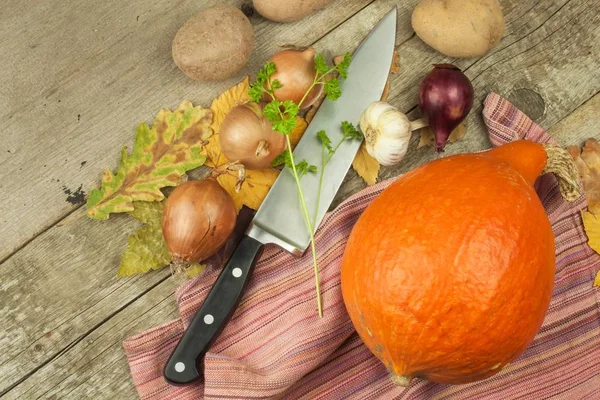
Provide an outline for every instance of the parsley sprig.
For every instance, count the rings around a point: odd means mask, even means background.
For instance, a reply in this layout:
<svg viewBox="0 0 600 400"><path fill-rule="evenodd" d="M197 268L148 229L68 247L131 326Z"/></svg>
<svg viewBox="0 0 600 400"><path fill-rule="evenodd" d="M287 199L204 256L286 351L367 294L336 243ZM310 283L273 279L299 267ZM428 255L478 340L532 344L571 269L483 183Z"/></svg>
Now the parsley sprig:
<svg viewBox="0 0 600 400"><path fill-rule="evenodd" d="M270 100L263 110L264 117L271 122L273 130L286 135L286 150L273 161L273 165L284 164L286 168L290 169L296 182L303 217L310 235L310 241L315 275L318 309L318 313L322 318L322 306L316 249L314 239L318 209L321 193L325 168L327 164L344 141L363 137L352 124L346 121L342 122L342 139L333 148L330 139L322 129L317 135L322 142L322 158L316 208L312 221L309 213L300 183L301 178L308 173L318 173L317 166L309 164L306 160L295 160L289 135L296 126L296 118L302 105L311 91L318 85L322 85L327 98L335 102L341 95L340 77L346 79L351 61L351 56L348 52L338 65L330 67L320 53L315 57L315 78L297 105L294 101L281 101L277 99L274 92L283 86L279 80L271 78L276 71L276 65L272 62L268 62L258 73L248 92L250 98L255 102L260 102L266 98Z"/></svg>

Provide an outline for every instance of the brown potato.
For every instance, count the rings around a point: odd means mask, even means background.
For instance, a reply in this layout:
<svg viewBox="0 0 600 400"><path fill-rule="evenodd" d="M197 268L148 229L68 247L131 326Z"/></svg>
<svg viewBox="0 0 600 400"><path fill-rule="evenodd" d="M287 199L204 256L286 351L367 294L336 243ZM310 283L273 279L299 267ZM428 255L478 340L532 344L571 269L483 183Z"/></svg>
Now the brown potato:
<svg viewBox="0 0 600 400"><path fill-rule="evenodd" d="M254 46L254 34L252 26L248 19L238 8L226 5L206 9L190 18L177 32L172 45L172 54L175 64L190 78L201 81L209 81L222 80L232 76L241 70L247 63Z"/></svg>
<svg viewBox="0 0 600 400"><path fill-rule="evenodd" d="M327 6L336 0L253 0L254 8L264 17L273 21L280 22L290 22L299 20L312 13Z"/></svg>
<svg viewBox="0 0 600 400"><path fill-rule="evenodd" d="M490 49L499 43L504 32L504 19L502 10L497 0L422 0L415 8L412 15L412 26L419 37L426 43L442 54L452 57L460 57L464 58L482 56Z"/></svg>

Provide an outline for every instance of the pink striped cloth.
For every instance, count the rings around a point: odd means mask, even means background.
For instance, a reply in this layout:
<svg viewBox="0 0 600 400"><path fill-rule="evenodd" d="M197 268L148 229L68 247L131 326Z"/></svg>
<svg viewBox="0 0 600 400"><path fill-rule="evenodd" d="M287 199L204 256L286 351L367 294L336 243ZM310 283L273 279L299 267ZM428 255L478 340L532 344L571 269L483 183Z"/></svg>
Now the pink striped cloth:
<svg viewBox="0 0 600 400"><path fill-rule="evenodd" d="M363 210L391 181L381 182L353 196L327 215L316 236L321 272L325 316L321 319L316 315L314 282L310 253L298 259L273 246L267 246L238 309L205 359L205 383L184 387L169 386L161 377L163 366L182 333L218 275L218 270L210 270L178 289L177 296L181 318L130 338L124 344L134 383L142 399L455 399L600 399L600 291L592 286L595 274L600 268L600 257L588 247L579 212L585 205L584 198L568 205L561 200L554 177L548 175L539 179L536 188L552 223L556 239L556 277L554 295L543 326L533 342L522 356L493 377L478 383L456 386L435 384L416 379L409 388L396 387L390 380L386 369L367 349L355 333L344 307L340 289L340 262L351 228ZM492 92L485 101L483 115L493 144L497 145L521 138L547 143L552 139L536 124L499 95Z"/></svg>

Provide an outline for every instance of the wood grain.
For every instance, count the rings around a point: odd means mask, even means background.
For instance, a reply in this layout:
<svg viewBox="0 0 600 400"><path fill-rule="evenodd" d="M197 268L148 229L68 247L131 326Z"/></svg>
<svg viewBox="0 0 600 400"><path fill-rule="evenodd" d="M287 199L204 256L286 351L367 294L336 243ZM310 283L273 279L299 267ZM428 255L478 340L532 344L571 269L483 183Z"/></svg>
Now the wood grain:
<svg viewBox="0 0 600 400"><path fill-rule="evenodd" d="M216 95L257 69L284 44L309 45L319 39L373 0L338 0L337 7L330 7L309 18L290 24L277 24L265 20L257 14L251 18L255 33L255 49L246 68L235 77L222 82L204 83L193 81L178 70L171 58L171 42L177 30L191 15L209 6L220 3L242 5L242 0L219 1L215 0L169 2L137 0L124 2L87 0L80 2L13 2L20 13L1 13L0 18L0 59L10 60L0 76L0 115L5 125L0 132L0 213L0 261L81 205L85 193L98 184L103 169L117 167L120 146L131 145L135 126L141 121L150 121L161 107L176 107L184 98L207 107Z"/></svg>
<svg viewBox="0 0 600 400"><path fill-rule="evenodd" d="M95 327L168 276L168 271L122 280L115 278L119 257L126 244L126 237L137 225L125 216L117 216L104 223L87 220L80 205L66 202L62 185L74 192L77 186L67 183L72 179L84 179L84 190L96 184L102 170L117 165L118 151L123 143L130 143L137 121L150 119L162 106L174 107L185 97L208 106L215 95L238 81L243 74L224 82L205 84L190 80L175 67L170 57L170 39L189 14L217 2L180 2L175 8L166 3L147 4L142 2L123 4L116 2L88 2L72 11L66 3L59 8L25 10L22 15L7 16L12 24L49 19L48 25L34 26L29 34L40 40L35 50L54 46L60 70L50 78L34 68L26 71L27 79L15 77L19 89L2 98L13 111L9 130L2 130L0 143L12 143L5 136L12 129L31 133L19 135L20 144L11 147L10 158L0 160L0 179L3 196L0 202L0 209L7 220L0 227L0 259L36 235L34 240L0 265L2 286L0 322L7 332L0 342L0 394L84 336ZM295 24L274 24L254 15L252 20L257 38L257 46L245 74L254 71L285 43L308 45L321 38L370 1L340 1L340 9L329 8ZM90 43L83 53L75 52L70 36L85 35L91 40L98 26L103 26L103 41ZM34 109L50 102L38 104L34 90L44 90L46 79L51 81L48 97L54 99L52 114ZM76 121L65 107L70 103L89 108L89 119ZM35 173L29 183L18 170L20 163ZM0 51L27 51L17 43L8 43ZM33 66L42 62L34 54L24 60ZM70 223L57 227L56 222L70 213ZM64 32L57 28L68 20L75 25ZM43 50L45 58L53 59L51 50ZM144 25L136 25L139 13ZM105 58L96 58L96 52L104 53ZM16 74L18 65L8 71ZM11 76L1 75L7 82Z"/></svg>
<svg viewBox="0 0 600 400"><path fill-rule="evenodd" d="M5 332L0 341L0 393L9 389L5 398L136 398L120 343L125 337L174 318L177 314L172 295L174 284L165 270L124 280L115 278L119 256L136 223L120 215L103 223L87 220L78 206L66 202L62 187L87 190L97 183L101 169L116 165L117 149L130 141L136 122L150 119L161 106L173 107L185 97L207 106L213 96L239 79L209 85L190 81L173 66L168 53L172 35L187 15L217 1L168 3L158 2L84 2L75 7L68 1L58 5L40 1L21 3L9 0L8 11L0 16L0 55L14 54L0 78L0 113L8 125L0 134L0 189L4 195L0 202L5 227L0 228L0 259L22 248L0 265L0 322ZM492 90L511 99L563 144L577 144L589 137L600 138L600 70L600 5L594 0L553 0L542 2L501 1L506 17L506 34L499 46L480 59L451 60L433 51L415 36L410 26L410 14L417 1L338 1L332 7L293 25L276 24L252 16L258 44L247 71L253 71L276 50L276 44L312 44L329 56L353 50L376 21L395 4L399 9L397 42L401 70L390 78L390 102L417 119L416 99L417 85L435 62L456 62L472 80L476 91L476 105L468 120L469 130L464 139L447 147L447 154L485 149L490 146L480 115L482 99ZM382 169L380 179L393 177L437 156L431 148L417 149L418 135L413 135L407 157L397 166ZM365 187L361 179L351 170L334 203ZM47 64L49 59L54 61L46 70L35 66ZM72 212L61 224L54 224Z"/></svg>

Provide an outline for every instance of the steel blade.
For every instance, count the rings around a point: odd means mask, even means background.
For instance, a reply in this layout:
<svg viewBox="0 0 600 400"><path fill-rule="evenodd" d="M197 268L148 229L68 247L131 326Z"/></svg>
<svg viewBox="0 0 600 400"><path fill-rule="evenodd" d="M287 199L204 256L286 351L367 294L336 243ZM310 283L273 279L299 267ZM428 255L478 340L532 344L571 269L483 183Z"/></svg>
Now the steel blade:
<svg viewBox="0 0 600 400"><path fill-rule="evenodd" d="M348 79L341 83L342 95L336 102L325 100L295 149L294 156L297 162L304 159L309 163L321 168L321 143L315 134L321 129L325 130L335 145L342 138L341 121L348 121L358 127L359 118L364 109L372 102L380 99L384 89L392 62L396 32L397 11L395 7L382 18L363 41L354 53L348 75ZM296 255L302 255L310 243L310 235L304 221L295 180L291 172L285 167L257 212L248 230L248 235L263 243L274 243ZM359 140L346 140L338 149L326 167L318 211L315 219L315 208L319 183L319 174L308 174L301 178L301 186L311 219L319 225L341 184L361 144Z"/></svg>

